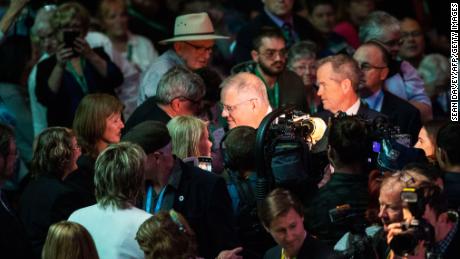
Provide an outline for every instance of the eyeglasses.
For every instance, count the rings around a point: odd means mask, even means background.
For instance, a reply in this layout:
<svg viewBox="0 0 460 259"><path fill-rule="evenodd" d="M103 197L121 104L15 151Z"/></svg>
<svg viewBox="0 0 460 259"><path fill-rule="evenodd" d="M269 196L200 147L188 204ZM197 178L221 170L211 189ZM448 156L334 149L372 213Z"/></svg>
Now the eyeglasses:
<svg viewBox="0 0 460 259"><path fill-rule="evenodd" d="M422 34L422 32L417 30L416 31L406 32L402 32L401 35L401 39L406 39L410 37L417 38L415 37L420 37Z"/></svg>
<svg viewBox="0 0 460 259"><path fill-rule="evenodd" d="M194 48L195 50L196 51L202 54L207 53L211 53L213 51L214 45L209 47L199 46L186 41L184 41L184 43Z"/></svg>
<svg viewBox="0 0 460 259"><path fill-rule="evenodd" d="M234 105L228 105L221 103L219 103L223 111L228 111L226 112L231 113L236 110L238 106L245 103L253 100L257 100L259 98L250 98L252 99L248 99L244 101L238 103Z"/></svg>
<svg viewBox="0 0 460 259"><path fill-rule="evenodd" d="M391 47L400 46L403 44L403 39L401 38L399 39L395 39L384 42L382 43L384 44L388 47L393 48Z"/></svg>
<svg viewBox="0 0 460 259"><path fill-rule="evenodd" d="M294 70L302 73L306 71L314 71L312 72L316 71L317 67L316 65L311 65L307 66L301 65L299 66L293 66L292 69Z"/></svg>
<svg viewBox="0 0 460 259"><path fill-rule="evenodd" d="M359 68L363 71L368 71L372 69L384 69L388 67L386 66L375 66L366 62L364 62L359 64Z"/></svg>
<svg viewBox="0 0 460 259"><path fill-rule="evenodd" d="M264 56L268 59L274 59L278 54L280 57L281 58L286 58L288 53L286 49L287 48L282 48L284 49L276 50L270 49L259 53Z"/></svg>

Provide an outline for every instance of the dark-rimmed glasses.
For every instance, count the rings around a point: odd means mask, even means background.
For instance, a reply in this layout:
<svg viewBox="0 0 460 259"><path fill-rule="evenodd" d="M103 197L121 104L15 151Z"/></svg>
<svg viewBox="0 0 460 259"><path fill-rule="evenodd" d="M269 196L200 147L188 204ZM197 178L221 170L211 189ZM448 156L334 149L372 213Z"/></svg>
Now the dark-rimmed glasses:
<svg viewBox="0 0 460 259"><path fill-rule="evenodd" d="M384 69L388 67L386 66L376 66L366 62L363 62L359 64L359 68L363 71L368 71L372 69Z"/></svg>

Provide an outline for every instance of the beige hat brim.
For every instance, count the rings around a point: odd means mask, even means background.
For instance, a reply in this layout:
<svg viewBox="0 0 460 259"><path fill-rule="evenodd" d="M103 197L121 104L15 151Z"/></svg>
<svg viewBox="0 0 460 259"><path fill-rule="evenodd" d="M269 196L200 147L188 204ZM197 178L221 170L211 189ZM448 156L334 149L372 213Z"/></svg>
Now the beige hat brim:
<svg viewBox="0 0 460 259"><path fill-rule="evenodd" d="M224 36L211 34L209 35L198 35L180 36L171 38L160 41L159 43L164 45L168 43L174 42L187 41L205 40L222 39L229 39L229 37L228 36Z"/></svg>

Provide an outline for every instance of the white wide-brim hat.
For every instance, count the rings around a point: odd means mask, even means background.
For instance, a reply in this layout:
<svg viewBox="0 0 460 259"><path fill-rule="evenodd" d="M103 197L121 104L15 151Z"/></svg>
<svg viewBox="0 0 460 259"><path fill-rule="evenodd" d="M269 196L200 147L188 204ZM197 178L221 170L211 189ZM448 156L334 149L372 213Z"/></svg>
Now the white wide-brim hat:
<svg viewBox="0 0 460 259"><path fill-rule="evenodd" d="M173 38L163 40L158 43L165 44L170 42L187 41L201 40L224 39L228 39L229 37L215 34L212 22L207 13L203 12L199 13L196 13L178 16L175 21L174 34Z"/></svg>

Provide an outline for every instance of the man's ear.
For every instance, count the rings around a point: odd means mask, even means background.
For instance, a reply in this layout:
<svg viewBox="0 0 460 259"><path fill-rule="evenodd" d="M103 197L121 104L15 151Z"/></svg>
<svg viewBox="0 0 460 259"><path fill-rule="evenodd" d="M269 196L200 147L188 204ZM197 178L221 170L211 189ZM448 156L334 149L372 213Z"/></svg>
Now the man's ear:
<svg viewBox="0 0 460 259"><path fill-rule="evenodd" d="M180 54L178 55L180 56L181 51L182 53L183 46L181 42L174 42L173 45L173 47L176 53Z"/></svg>
<svg viewBox="0 0 460 259"><path fill-rule="evenodd" d="M346 78L346 79L341 80L340 85L342 89L343 93L347 93L352 90L353 91L354 91L352 85L352 83L350 79Z"/></svg>
<svg viewBox="0 0 460 259"><path fill-rule="evenodd" d="M180 111L182 103L180 99L178 98L174 98L170 103L170 105L173 111L176 112Z"/></svg>
<svg viewBox="0 0 460 259"><path fill-rule="evenodd" d="M259 53L255 50L251 50L251 56L253 61L258 62Z"/></svg>
<svg viewBox="0 0 460 259"><path fill-rule="evenodd" d="M446 212L444 212L440 214L437 219L438 222L443 223L445 224L449 222L449 220L448 213Z"/></svg>
<svg viewBox="0 0 460 259"><path fill-rule="evenodd" d="M389 68L387 67L383 69L380 75L380 80L385 81L388 76L389 72Z"/></svg>

